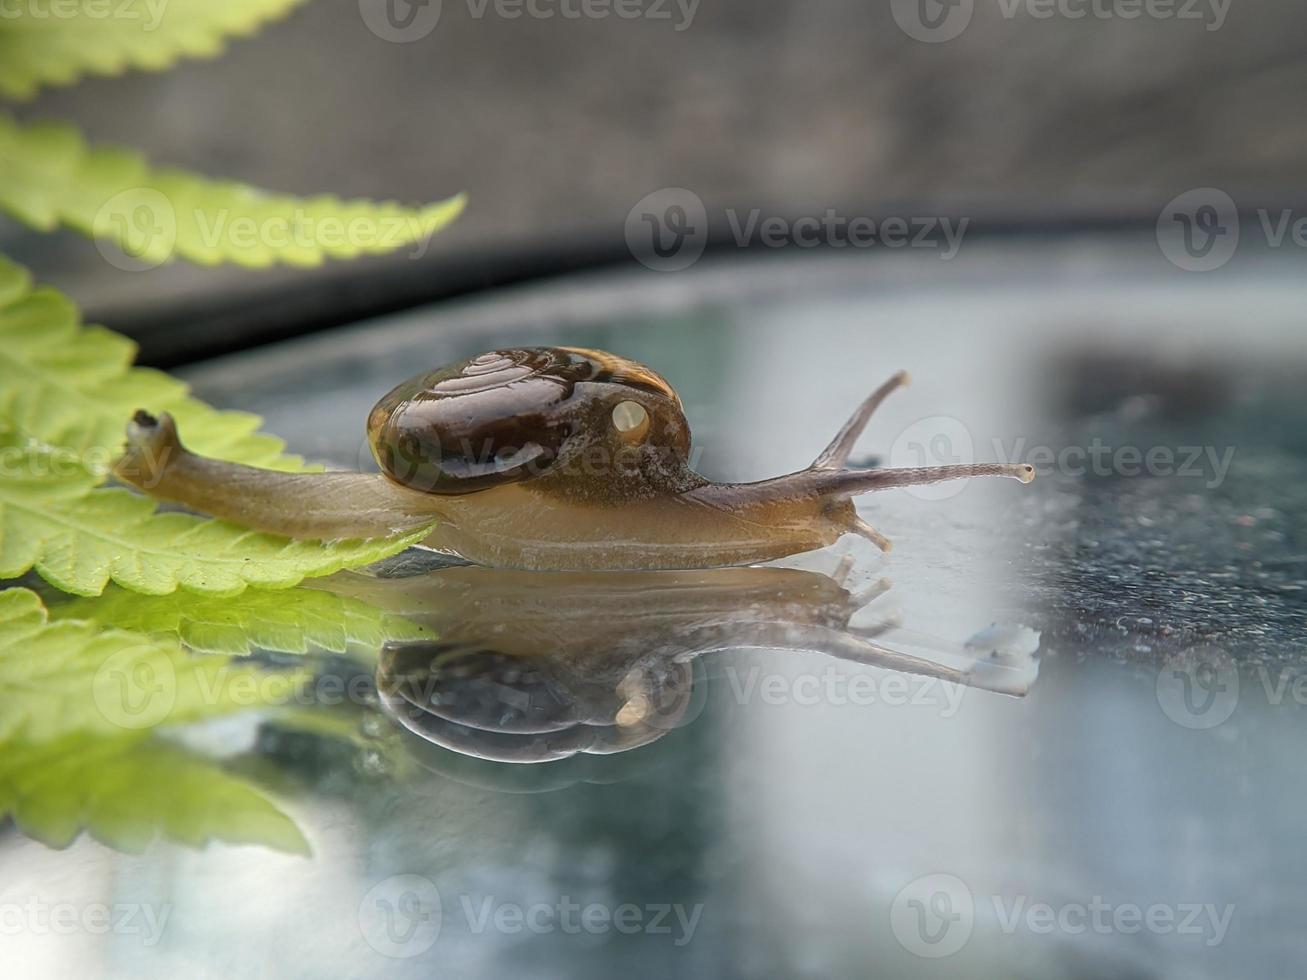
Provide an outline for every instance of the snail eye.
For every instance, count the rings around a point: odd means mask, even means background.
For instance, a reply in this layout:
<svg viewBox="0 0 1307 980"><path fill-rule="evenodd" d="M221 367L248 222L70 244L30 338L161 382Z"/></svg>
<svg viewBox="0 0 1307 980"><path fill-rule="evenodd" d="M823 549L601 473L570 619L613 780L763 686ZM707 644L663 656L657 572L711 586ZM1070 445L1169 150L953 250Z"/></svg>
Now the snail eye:
<svg viewBox="0 0 1307 980"><path fill-rule="evenodd" d="M641 441L648 432L650 425L649 414L643 406L633 401L623 401L616 405L612 412L613 425L622 439L629 443L635 443Z"/></svg>

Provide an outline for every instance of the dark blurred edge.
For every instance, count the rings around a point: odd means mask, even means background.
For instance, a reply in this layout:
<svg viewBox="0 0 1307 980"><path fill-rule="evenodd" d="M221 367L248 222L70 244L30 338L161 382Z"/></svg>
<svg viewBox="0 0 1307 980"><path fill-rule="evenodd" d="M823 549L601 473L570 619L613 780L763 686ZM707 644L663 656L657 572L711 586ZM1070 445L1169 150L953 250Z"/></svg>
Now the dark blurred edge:
<svg viewBox="0 0 1307 980"><path fill-rule="evenodd" d="M329 273L289 285L285 281L165 304L148 302L87 310L86 321L101 323L136 340L140 347L138 364L169 368L310 334L429 304L557 276L606 269L642 269L623 242L613 242L611 235L592 235L582 241L481 249L455 255L435 253L420 260L396 258L381 262L333 262ZM1028 219L969 217L965 240L1049 240L1081 235L1139 234L1154 231L1157 216L1132 213ZM756 242L740 247L726 228L712 228L702 262L729 256L836 251L828 246L776 249ZM898 251L879 244L860 249L872 258L882 250ZM899 208L894 214L941 214L937 211ZM1241 225L1256 221L1254 211L1241 215ZM649 270L650 277L677 275Z"/></svg>

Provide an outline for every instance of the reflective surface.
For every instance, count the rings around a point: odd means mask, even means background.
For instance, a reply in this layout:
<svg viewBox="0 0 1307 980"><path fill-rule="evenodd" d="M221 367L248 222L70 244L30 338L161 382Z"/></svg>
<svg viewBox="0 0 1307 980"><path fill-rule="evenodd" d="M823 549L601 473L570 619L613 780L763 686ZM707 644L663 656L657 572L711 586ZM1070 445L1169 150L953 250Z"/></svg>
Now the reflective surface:
<svg viewBox="0 0 1307 980"><path fill-rule="evenodd" d="M980 248L950 264L904 252L883 261L798 260L551 285L377 324L196 371L201 395L258 412L297 449L349 467L371 465L362 430L369 405L413 371L516 342L609 348L649 364L678 387L695 434L696 468L717 479L751 479L804 466L875 380L903 366L915 383L884 406L861 445L888 465L1026 459L1041 470L1034 485L969 483L871 495L858 508L897 544L885 558L859 540L800 562L632 594L590 581L517 582L477 570L403 567L280 596L280 606L233 625L212 607L174 606L176 628L201 646L248 640L255 663L307 673L312 701L263 705L158 737L257 783L298 827L312 854L298 854L285 830L251 823L242 844L147 842L124 854L125 825L57 851L9 827L0 842L5 933L6 975L178 976L1044 976L1230 977L1283 974L1306 953L1300 927L1307 873L1298 840L1304 814L1304 502L1307 459L1302 394L1307 353L1298 267L1255 257L1212 277L1178 274L1143 242L1105 241ZM1024 699L879 667L874 657L828 656L865 642L962 669L976 660L1007 672L1031 645L1020 625L1040 632L1038 676ZM346 590L353 641L296 654L275 616L302 609L329 623L319 604ZM135 911L119 927L99 929L83 913L95 904ZM491 761L543 739L558 761ZM143 782L155 811L174 797L163 778ZM78 922L57 931L39 910L70 906ZM893 586L856 612L883 577ZM126 599L119 618L147 615Z"/></svg>

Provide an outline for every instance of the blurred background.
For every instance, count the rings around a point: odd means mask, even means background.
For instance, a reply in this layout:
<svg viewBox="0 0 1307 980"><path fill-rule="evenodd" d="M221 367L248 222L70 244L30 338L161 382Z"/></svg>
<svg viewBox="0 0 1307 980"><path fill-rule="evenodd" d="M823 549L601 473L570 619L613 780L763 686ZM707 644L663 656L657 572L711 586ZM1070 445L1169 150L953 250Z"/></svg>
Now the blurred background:
<svg viewBox="0 0 1307 980"><path fill-rule="evenodd" d="M183 60L171 73L88 79L71 90L49 89L16 111L21 119L75 119L91 140L139 146L156 165L174 165L301 195L328 193L420 203L467 191L468 211L418 259L405 254L303 270L198 269L179 262L144 274L122 272L73 232L44 237L0 218L0 247L82 301L95 318L143 339L145 360L170 364L429 300L560 271L632 261L623 228L636 203L659 188L687 188L706 205L711 259L740 249L727 214L777 216L930 215L969 219L968 235L1128 226L1150 230L1169 201L1190 188L1215 187L1229 194L1249 221L1260 206L1299 205L1307 142L1296 113L1307 78L1307 8L1290 0L1177 0L1149 4L1103 0L813 0L653 0L631 7L641 16L564 17L582 1L539 4L543 18L511 3L459 0L314 0L213 60Z"/></svg>

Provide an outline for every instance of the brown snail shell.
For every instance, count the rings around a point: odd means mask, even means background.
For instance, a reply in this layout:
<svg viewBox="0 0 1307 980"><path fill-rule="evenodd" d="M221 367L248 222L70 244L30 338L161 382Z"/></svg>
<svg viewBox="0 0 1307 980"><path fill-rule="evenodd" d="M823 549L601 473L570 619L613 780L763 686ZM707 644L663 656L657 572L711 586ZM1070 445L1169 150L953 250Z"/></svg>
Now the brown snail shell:
<svg viewBox="0 0 1307 980"><path fill-rule="evenodd" d="M368 437L373 454L385 476L406 487L436 494L464 494L562 471L581 472L587 467L636 475L652 470L683 472L689 455L690 434L679 399L666 379L641 364L600 351L545 347L495 350L410 379L381 398L368 417Z"/></svg>

